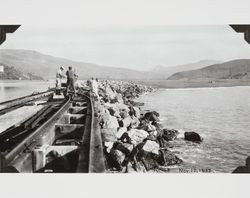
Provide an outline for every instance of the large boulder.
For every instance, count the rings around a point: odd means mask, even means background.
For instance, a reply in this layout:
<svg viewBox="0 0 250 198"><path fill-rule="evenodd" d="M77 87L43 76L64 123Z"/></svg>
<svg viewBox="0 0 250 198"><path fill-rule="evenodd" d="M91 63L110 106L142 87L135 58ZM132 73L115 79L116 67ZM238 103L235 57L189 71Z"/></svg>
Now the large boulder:
<svg viewBox="0 0 250 198"><path fill-rule="evenodd" d="M116 132L116 137L119 138L126 132L127 132L127 128L125 127L120 127L118 130L117 134Z"/></svg>
<svg viewBox="0 0 250 198"><path fill-rule="evenodd" d="M127 129L128 125L129 127L132 121L132 118L129 116L125 118L122 120L122 127L126 127ZM121 127L121 124L120 125Z"/></svg>
<svg viewBox="0 0 250 198"><path fill-rule="evenodd" d="M240 166L235 169L232 173L250 173L250 155L246 160L246 165L244 166Z"/></svg>
<svg viewBox="0 0 250 198"><path fill-rule="evenodd" d="M146 119L142 119L141 118L140 123L138 128L142 129L148 132L150 132L157 131L157 127L156 129L155 125L153 125Z"/></svg>
<svg viewBox="0 0 250 198"><path fill-rule="evenodd" d="M110 152L110 158L111 162L110 162L114 168L115 167L118 171L121 171L122 169L122 162L123 162L125 158L125 154L122 151L115 149L112 148Z"/></svg>
<svg viewBox="0 0 250 198"><path fill-rule="evenodd" d="M103 143L104 142L113 142L117 141L117 135L116 137L117 130L113 128L108 128L104 129L100 129L101 131L101 135Z"/></svg>
<svg viewBox="0 0 250 198"><path fill-rule="evenodd" d="M129 116L129 114L127 110L121 110L119 114L122 119L124 119Z"/></svg>
<svg viewBox="0 0 250 198"><path fill-rule="evenodd" d="M167 141L171 141L177 138L177 135L180 133L176 130L172 129L163 129L163 132L162 137Z"/></svg>
<svg viewBox="0 0 250 198"><path fill-rule="evenodd" d="M141 151L140 149L140 153L139 151L137 158L138 156L139 161L141 161L145 167L147 171L158 168L160 164L158 163L159 159L160 156L157 154L150 152L145 151L142 149Z"/></svg>
<svg viewBox="0 0 250 198"><path fill-rule="evenodd" d="M161 121L159 119L159 113L155 111L151 111L153 112L149 112L145 113L144 118L145 119L149 120L150 121L157 122Z"/></svg>
<svg viewBox="0 0 250 198"><path fill-rule="evenodd" d="M158 143L154 141L148 140L147 140L142 149L147 152L158 154L159 154L159 148L160 148Z"/></svg>
<svg viewBox="0 0 250 198"><path fill-rule="evenodd" d="M128 112L129 111L129 107L126 105L122 103L117 103L119 102L115 103L116 108L120 111L124 110Z"/></svg>
<svg viewBox="0 0 250 198"><path fill-rule="evenodd" d="M118 150L122 152L127 156L129 156L133 149L133 145L132 144L119 142L118 141L113 144L113 149L114 149Z"/></svg>
<svg viewBox="0 0 250 198"><path fill-rule="evenodd" d="M160 151L161 155L160 164L165 166L178 165L182 163L183 161L172 152L165 149L166 150L162 150Z"/></svg>
<svg viewBox="0 0 250 198"><path fill-rule="evenodd" d="M140 143L148 136L148 132L145 131L140 129L129 129L131 130L127 131L128 134L131 139L133 144L136 145Z"/></svg>
<svg viewBox="0 0 250 198"><path fill-rule="evenodd" d="M139 126L140 122L138 118L134 116L131 116L131 123L130 124L131 128L137 128Z"/></svg>
<svg viewBox="0 0 250 198"><path fill-rule="evenodd" d="M199 143L203 141L202 137L197 133L195 132L185 132L184 135L184 139L188 141L193 141L191 142Z"/></svg>
<svg viewBox="0 0 250 198"><path fill-rule="evenodd" d="M119 124L116 117L109 115L110 116L106 117L107 118L103 120L103 124L102 127L105 128L113 128L117 130L119 128Z"/></svg>
<svg viewBox="0 0 250 198"><path fill-rule="evenodd" d="M109 100L113 100L116 96L115 92L112 90L110 86L107 86L105 92L106 90L106 95L111 99Z"/></svg>
<svg viewBox="0 0 250 198"><path fill-rule="evenodd" d="M162 136L158 136L157 139L159 144L161 148L169 148L170 146L170 141L165 140Z"/></svg>

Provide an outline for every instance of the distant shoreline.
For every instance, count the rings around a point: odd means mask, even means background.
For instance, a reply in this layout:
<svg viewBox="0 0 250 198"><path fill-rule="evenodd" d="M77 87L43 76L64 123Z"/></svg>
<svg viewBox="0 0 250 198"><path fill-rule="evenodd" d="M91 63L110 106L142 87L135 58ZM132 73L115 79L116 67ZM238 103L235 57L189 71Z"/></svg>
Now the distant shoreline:
<svg viewBox="0 0 250 198"><path fill-rule="evenodd" d="M250 86L250 79L248 80L244 80L226 79L221 79L217 80L171 80L134 80L134 82L145 85L150 86L157 88L166 88L170 89L187 88L201 88L226 87L245 86Z"/></svg>
<svg viewBox="0 0 250 198"><path fill-rule="evenodd" d="M188 88L204 88L223 87L227 87L246 86L250 86L250 79L241 80L233 79L223 79L211 80L207 79L197 80L154 80L144 79L146 80L130 79L132 80L125 79L112 79L114 80L132 82L148 86L151 86L155 88L165 88L169 89ZM8 79L4 80L0 80L1 83L10 83L29 82L49 82L53 81L52 79L46 80L11 80Z"/></svg>

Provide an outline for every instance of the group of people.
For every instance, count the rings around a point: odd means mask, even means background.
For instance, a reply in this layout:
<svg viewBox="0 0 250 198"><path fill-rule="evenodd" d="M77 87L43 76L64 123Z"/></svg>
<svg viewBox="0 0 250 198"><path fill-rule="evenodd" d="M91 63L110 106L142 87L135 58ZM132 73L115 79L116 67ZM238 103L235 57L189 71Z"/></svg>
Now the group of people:
<svg viewBox="0 0 250 198"><path fill-rule="evenodd" d="M66 72L66 77L63 73L63 72L65 69L62 65L57 72L56 75L56 90L61 90L62 84L62 80L63 78L67 78L66 87L66 96L71 90L74 94L75 95L76 93L76 83L78 76L75 71L74 72L71 66L69 66L67 71ZM90 89L90 90L96 99L99 100L98 87L98 81L97 77L95 80L92 76L92 79L87 81L87 85Z"/></svg>
<svg viewBox="0 0 250 198"><path fill-rule="evenodd" d="M66 93L69 93L69 91L73 91L74 95L76 92L75 87L75 83L78 77L78 75L74 72L76 71L73 71L71 66L69 66L67 71L66 72L66 77L63 73L63 72L65 69L62 65L57 72L56 75L56 88L57 90L61 90L62 84L62 80L63 78L67 78L66 87L67 87L66 89Z"/></svg>

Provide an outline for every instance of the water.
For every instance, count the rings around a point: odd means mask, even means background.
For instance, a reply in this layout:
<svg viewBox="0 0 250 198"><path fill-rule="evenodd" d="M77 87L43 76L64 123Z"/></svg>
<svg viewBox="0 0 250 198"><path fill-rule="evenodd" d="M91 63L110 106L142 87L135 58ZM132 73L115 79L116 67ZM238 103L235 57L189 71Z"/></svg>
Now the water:
<svg viewBox="0 0 250 198"><path fill-rule="evenodd" d="M29 81L24 80L20 81L10 80L1 80L0 83L0 102L7 101L5 100L10 100L15 98L24 96L29 95L35 92L40 92L45 91L49 88L47 87L51 87L55 86L55 82L53 81Z"/></svg>
<svg viewBox="0 0 250 198"><path fill-rule="evenodd" d="M179 129L181 132L177 140L173 141L174 145L172 149L178 156L184 160L184 163L176 169L181 168L211 169L214 172L232 172L237 166L245 164L245 159L250 153L250 87L230 87L228 88L205 88L183 89L162 89L154 93L142 97L140 100L145 103L145 109L157 110L160 113L161 123L164 127L169 128ZM46 91L48 87L53 87L55 81L0 81L0 102L31 94L38 91ZM183 136L184 131L196 131L205 139L200 145L184 141Z"/></svg>
<svg viewBox="0 0 250 198"><path fill-rule="evenodd" d="M177 139L173 143L174 147L171 150L176 152L178 156L184 160L184 163L176 169L182 168L190 170L199 169L207 169L213 172L232 172L238 165L245 165L245 158L250 155L250 87L229 87L227 88L203 88L181 89L162 89L154 93L144 96L140 100L145 103L144 109L155 110L160 113L161 123L165 128L172 128L180 130L181 132ZM191 143L184 140L184 131L194 131L199 133L204 139L203 143L199 144Z"/></svg>
<svg viewBox="0 0 250 198"><path fill-rule="evenodd" d="M29 95L36 92L41 92L46 91L49 87L53 87L54 83L54 81L25 81L5 80L1 80L0 83L0 102L13 99L24 96ZM10 127L14 124L18 123L26 119L30 116L35 113L43 107L41 106L25 106L10 112L1 116L0 117L0 133ZM1 109L1 104L0 107Z"/></svg>

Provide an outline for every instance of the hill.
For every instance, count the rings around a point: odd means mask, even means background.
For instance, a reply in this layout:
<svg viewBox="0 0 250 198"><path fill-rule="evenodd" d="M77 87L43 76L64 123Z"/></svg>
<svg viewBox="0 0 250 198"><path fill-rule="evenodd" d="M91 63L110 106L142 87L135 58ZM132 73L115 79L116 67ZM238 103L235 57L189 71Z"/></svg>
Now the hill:
<svg viewBox="0 0 250 198"><path fill-rule="evenodd" d="M169 77L168 80L183 80L204 79L250 79L250 59L237 59L239 60L228 61L230 62L225 62L220 64L216 64L199 69L181 72L176 73Z"/></svg>
<svg viewBox="0 0 250 198"><path fill-rule="evenodd" d="M157 66L151 70L151 71L156 73L164 79L166 79L172 75L178 72L186 71L191 70L199 69L207 66L216 64L221 63L221 61L215 60L201 60L201 61L188 64L186 64L175 66L168 67L162 66Z"/></svg>
<svg viewBox="0 0 250 198"><path fill-rule="evenodd" d="M24 73L18 70L11 66L8 66L2 63L0 63L1 67L2 65L4 69L4 72L0 72L0 79L3 80L42 80L44 79L40 77L31 73Z"/></svg>
<svg viewBox="0 0 250 198"><path fill-rule="evenodd" d="M88 79L92 77L104 78L125 79L148 79L157 78L157 74L153 72L148 72L138 71L130 69L112 67L97 65L97 64L74 61L62 58L55 57L48 55L43 54L35 51L27 50L2 49L1 49L0 52L0 59L4 64L13 66L19 70L25 73L34 73L37 75L41 76L46 79L55 78L55 74L61 65L67 68L68 66L72 66L74 70L75 68L77 73L81 79Z"/></svg>

